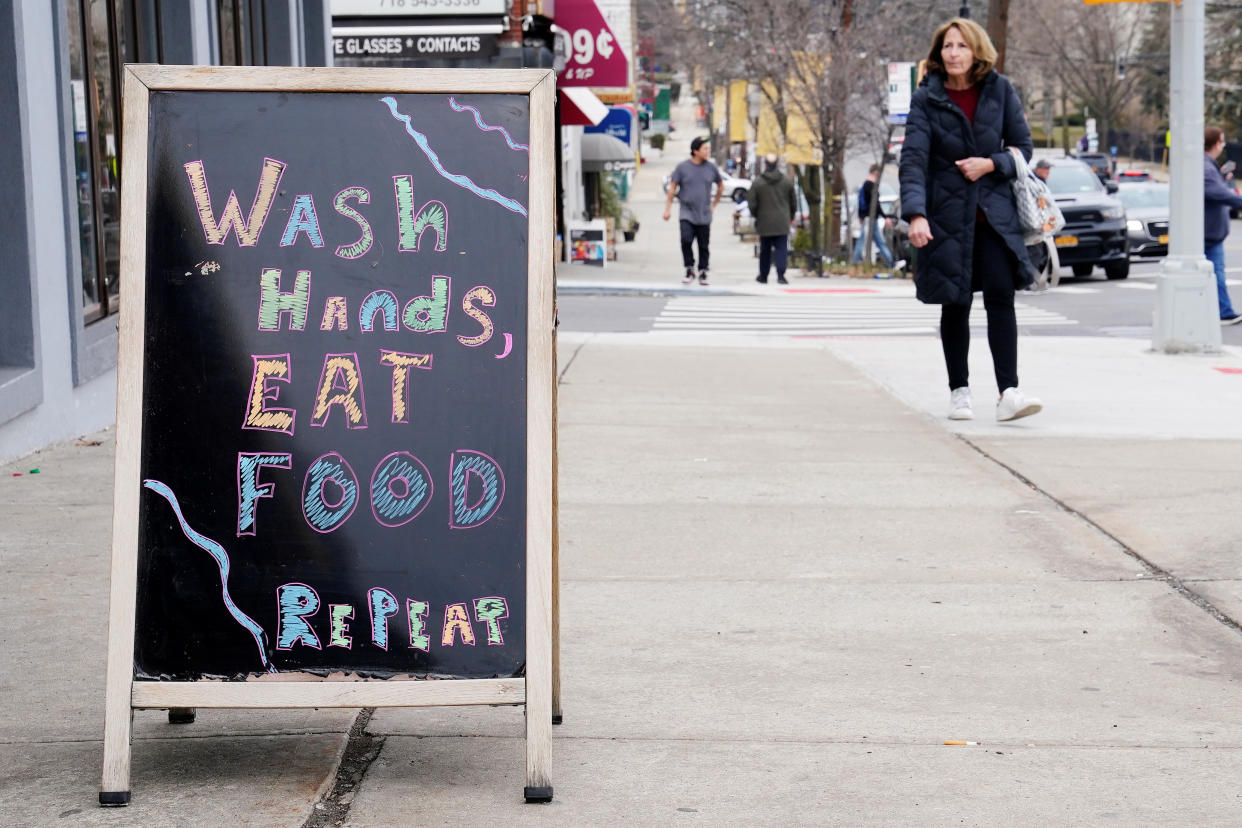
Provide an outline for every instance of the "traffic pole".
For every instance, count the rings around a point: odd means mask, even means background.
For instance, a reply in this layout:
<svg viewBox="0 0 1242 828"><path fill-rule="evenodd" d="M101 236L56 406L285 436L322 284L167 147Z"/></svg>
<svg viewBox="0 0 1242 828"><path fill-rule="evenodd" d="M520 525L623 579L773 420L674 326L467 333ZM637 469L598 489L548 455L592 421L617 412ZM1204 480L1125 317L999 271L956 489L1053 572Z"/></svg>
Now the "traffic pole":
<svg viewBox="0 0 1242 828"><path fill-rule="evenodd" d="M1204 120L1204 0L1183 0L1171 4L1170 107L1171 135L1169 153L1171 183L1170 244L1157 281L1156 302L1153 314L1153 349L1162 353L1219 352L1222 346L1214 269L1204 254L1203 146Z"/></svg>

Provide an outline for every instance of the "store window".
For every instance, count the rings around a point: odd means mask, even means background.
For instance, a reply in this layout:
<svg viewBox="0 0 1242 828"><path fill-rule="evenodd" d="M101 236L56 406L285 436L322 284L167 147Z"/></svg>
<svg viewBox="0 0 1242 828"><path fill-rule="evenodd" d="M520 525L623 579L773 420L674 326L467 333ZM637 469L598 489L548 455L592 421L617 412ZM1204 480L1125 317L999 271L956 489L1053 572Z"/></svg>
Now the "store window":
<svg viewBox="0 0 1242 828"><path fill-rule="evenodd" d="M119 307L120 177L120 111L119 84L120 68L126 56L121 51L114 0L71 0L67 3L72 117L82 276L80 307L86 325L116 313Z"/></svg>

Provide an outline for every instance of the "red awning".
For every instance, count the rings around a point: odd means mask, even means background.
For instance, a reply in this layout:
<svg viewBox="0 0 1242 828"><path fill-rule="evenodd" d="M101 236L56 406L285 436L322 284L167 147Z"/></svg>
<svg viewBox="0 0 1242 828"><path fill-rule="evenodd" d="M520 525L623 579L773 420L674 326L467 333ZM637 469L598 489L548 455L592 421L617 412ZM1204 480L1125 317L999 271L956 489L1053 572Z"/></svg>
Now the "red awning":
<svg viewBox="0 0 1242 828"><path fill-rule="evenodd" d="M586 87L562 87L557 90L560 96L561 114L561 122L563 126L584 125L595 126L608 115L608 107L604 104Z"/></svg>

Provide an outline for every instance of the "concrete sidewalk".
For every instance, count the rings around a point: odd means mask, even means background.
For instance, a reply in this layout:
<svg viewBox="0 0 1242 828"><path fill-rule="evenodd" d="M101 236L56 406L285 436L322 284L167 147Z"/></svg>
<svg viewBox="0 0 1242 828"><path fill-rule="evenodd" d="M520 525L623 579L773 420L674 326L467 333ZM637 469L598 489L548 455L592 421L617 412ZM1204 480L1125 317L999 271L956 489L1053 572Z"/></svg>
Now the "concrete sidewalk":
<svg viewBox="0 0 1242 828"><path fill-rule="evenodd" d="M366 726L379 751L350 766L334 813L346 825L455 824L957 824L1238 823L1242 818L1242 708L1236 703L1242 636L1212 613L1242 602L1229 496L1239 488L1238 442L954 434L816 342L790 347L667 346L652 340L584 336L561 341L561 567L565 723L554 730L552 804L525 806L522 711L512 708L380 710ZM134 804L123 811L98 810L113 434L108 432L9 464L0 471L5 690L0 736L0 820L7 824L302 825L335 775L355 711L202 711L193 726L169 726L159 710L136 713Z"/></svg>

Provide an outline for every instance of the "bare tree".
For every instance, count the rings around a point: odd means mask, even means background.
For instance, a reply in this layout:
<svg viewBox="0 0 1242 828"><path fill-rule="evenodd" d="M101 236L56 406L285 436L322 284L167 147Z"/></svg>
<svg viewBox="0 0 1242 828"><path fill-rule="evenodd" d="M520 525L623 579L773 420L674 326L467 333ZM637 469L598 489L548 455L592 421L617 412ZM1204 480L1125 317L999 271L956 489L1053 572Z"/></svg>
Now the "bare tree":
<svg viewBox="0 0 1242 828"><path fill-rule="evenodd" d="M1139 84L1139 73L1119 72L1118 67L1128 55L1139 53L1151 11L1147 6L1134 4L1082 5L1046 0L1041 0L1023 8L1032 23L1025 39L1030 46L1028 54L1036 58L1034 71L1051 70L1071 96L1087 107L1091 115L1096 118L1099 134L1107 140L1110 128L1117 125L1136 97Z"/></svg>

